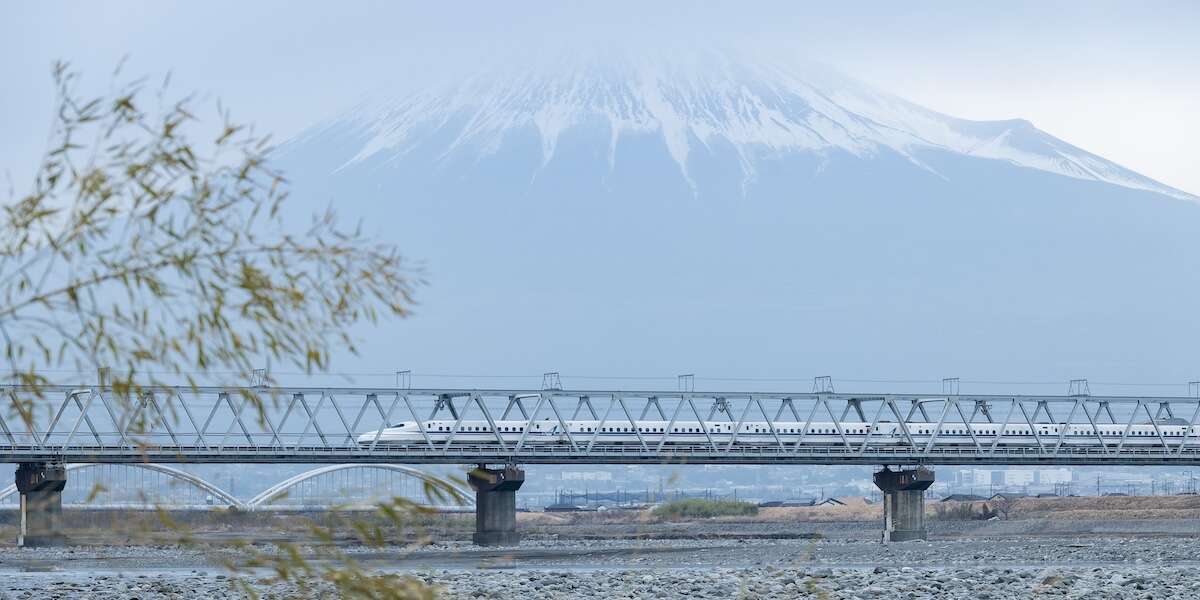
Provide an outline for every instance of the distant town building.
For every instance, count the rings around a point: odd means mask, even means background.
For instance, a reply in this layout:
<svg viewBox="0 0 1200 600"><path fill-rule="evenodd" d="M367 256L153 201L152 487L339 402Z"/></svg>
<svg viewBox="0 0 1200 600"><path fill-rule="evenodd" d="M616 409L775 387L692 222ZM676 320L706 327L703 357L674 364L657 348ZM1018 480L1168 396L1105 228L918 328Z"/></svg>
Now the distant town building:
<svg viewBox="0 0 1200 600"><path fill-rule="evenodd" d="M1073 479L1073 472L1069 469L1062 468L1058 469L1045 469L1037 471L1037 475L1036 482L1042 485L1049 485L1065 483L1070 483Z"/></svg>
<svg viewBox="0 0 1200 600"><path fill-rule="evenodd" d="M566 481L613 481L613 476L611 472L603 471L563 471L561 474L561 480Z"/></svg>
<svg viewBox="0 0 1200 600"><path fill-rule="evenodd" d="M988 498L989 501L1010 500L1014 500L1022 498L1028 497L1028 494L1018 493L1003 492L995 494Z"/></svg>
<svg viewBox="0 0 1200 600"><path fill-rule="evenodd" d="M1003 472L1003 484L1007 486L1021 486L1033 484L1036 480L1036 471L1030 470L1007 470Z"/></svg>
<svg viewBox="0 0 1200 600"><path fill-rule="evenodd" d="M983 496L974 494L967 494L960 493L956 494L951 494L941 499L942 502L968 502L983 501L987 499Z"/></svg>

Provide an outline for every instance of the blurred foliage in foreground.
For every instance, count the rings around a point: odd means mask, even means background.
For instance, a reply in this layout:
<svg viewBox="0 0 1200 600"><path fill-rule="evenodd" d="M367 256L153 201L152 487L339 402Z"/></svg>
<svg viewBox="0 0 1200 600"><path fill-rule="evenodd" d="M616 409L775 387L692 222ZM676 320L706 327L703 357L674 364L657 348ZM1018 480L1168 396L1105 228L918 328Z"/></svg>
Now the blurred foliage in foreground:
<svg viewBox="0 0 1200 600"><path fill-rule="evenodd" d="M190 97L172 98L168 80L153 88L143 80L119 84L108 94L88 98L77 92L79 75L60 62L53 69L57 98L48 148L28 193L5 202L0 219L0 330L10 382L36 387L50 382L45 373L58 369L91 373L108 368L115 398L128 397L156 384L217 380L244 382L261 360L314 372L327 369L334 351L355 349L350 330L355 324L408 315L414 285L419 283L394 246L340 226L332 212L298 219L287 206L288 190L283 174L270 167L271 139L238 122L218 106L213 120L201 120ZM301 223L300 231L288 231L292 223Z"/></svg>
<svg viewBox="0 0 1200 600"><path fill-rule="evenodd" d="M261 360L294 366L308 373L326 370L335 351L356 351L350 332L355 325L408 315L417 278L393 246L340 226L331 211L315 216L301 232L288 230L298 219L288 211L286 179L270 166L271 141L217 107L218 126L198 117L192 97L172 97L168 79L156 87L141 79L121 84L119 69L111 92L90 98L78 92L80 76L61 62L52 69L57 93L48 147L27 194L12 196L0 211L0 333L8 381L36 393L7 394L8 410L31 427L37 399L55 371L97 373L109 401L119 406L114 421L138 414L133 405L157 386L243 383ZM380 546L388 544L388 527L350 520L336 525L311 525L309 533L319 542L305 547L284 543L263 546L242 539L229 567L297 584L318 580L333 584L341 598L429 598L434 591L415 579L369 572L340 549L343 542ZM402 528L425 508L398 498L377 508L391 528ZM428 481L424 492L437 505L464 503L450 482ZM184 544L195 540L164 512L160 513ZM264 401L257 391L241 390L265 420ZM147 424L134 422L127 427L135 437ZM352 532L349 540L334 539L341 532Z"/></svg>

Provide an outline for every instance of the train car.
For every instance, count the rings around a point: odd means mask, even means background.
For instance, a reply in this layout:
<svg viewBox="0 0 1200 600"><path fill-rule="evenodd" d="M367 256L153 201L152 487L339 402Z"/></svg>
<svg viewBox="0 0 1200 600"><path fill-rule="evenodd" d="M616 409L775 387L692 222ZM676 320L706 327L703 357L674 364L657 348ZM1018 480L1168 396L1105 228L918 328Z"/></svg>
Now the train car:
<svg viewBox="0 0 1200 600"><path fill-rule="evenodd" d="M380 430L367 432L358 437L359 444L401 446L433 443L474 444L494 444L502 440L507 444L559 444L568 442L567 431L577 443L701 445L713 444L766 445L781 444L830 445L861 444L869 440L872 445L907 445L910 438L915 445L927 444L934 437L938 446L974 445L1023 446L1055 445L1082 446L1156 446L1200 443L1200 430L1176 419L1137 424L1067 424L1057 423L1011 424L975 423L969 424L910 422L903 425L893 422L881 422L874 425L860 422L743 422L739 427L736 423L716 421L660 421L610 422L569 420L564 425L557 420L546 419L532 422L507 420L490 422L481 420L402 422Z"/></svg>

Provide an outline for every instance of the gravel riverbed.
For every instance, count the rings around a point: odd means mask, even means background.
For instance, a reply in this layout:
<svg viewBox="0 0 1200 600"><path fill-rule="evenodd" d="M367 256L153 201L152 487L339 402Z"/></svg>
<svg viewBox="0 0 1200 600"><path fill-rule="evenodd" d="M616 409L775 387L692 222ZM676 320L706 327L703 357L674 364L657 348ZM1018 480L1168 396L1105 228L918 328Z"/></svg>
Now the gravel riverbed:
<svg viewBox="0 0 1200 600"><path fill-rule="evenodd" d="M416 575L441 590L440 597L455 599L504 598L536 599L675 598L798 598L843 599L902 598L1001 599L1036 596L1129 599L1200 598L1200 578L1195 568L1157 566L1145 568L1059 567L1037 568L962 567L946 568L787 568L480 572L452 571L428 571ZM168 573L135 575L70 575L5 577L0 598L74 598L98 600L214 598L248 597L241 586L224 575ZM336 594L331 585L320 581L304 587L251 579L247 583L262 599L331 598Z"/></svg>
<svg viewBox="0 0 1200 600"><path fill-rule="evenodd" d="M501 598L561 599L582 598L861 598L1006 598L1040 596L1071 598L1200 598L1200 538L1163 536L1143 537L1064 536L1060 537L947 539L886 545L858 539L790 540L531 540L516 548L479 549L463 543L444 543L412 550L347 547L345 551L374 572L415 576L441 590L441 597L456 599ZM220 559L237 555L171 547L93 546L44 549L0 548L0 599L58 598L119 599L239 598L247 596L238 585L247 584L263 598L328 598L337 596L327 582L311 582L307 587L271 582L262 571L238 580L220 566Z"/></svg>

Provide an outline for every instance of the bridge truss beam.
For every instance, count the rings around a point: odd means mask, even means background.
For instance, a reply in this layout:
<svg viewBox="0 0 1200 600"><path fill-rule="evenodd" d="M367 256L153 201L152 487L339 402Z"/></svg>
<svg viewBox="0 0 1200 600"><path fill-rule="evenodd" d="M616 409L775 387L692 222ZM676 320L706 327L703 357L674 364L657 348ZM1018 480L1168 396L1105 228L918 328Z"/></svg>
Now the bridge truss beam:
<svg viewBox="0 0 1200 600"><path fill-rule="evenodd" d="M831 390L805 393L751 393L676 391L342 388L287 388L163 387L132 398L101 386L28 388L7 385L0 389L0 462L174 463L553 464L584 463L845 464L1038 465L1200 465L1200 397L1162 397L835 393ZM556 442L542 443L526 437L464 442L464 422L485 422L494 433L496 420L518 418L527 433L534 422L548 422L564 432ZM704 442L669 444L661 436L638 432L635 423L647 417L667 422L699 424ZM402 446L381 443L379 434L359 442L359 436L398 422L418 423L422 441ZM733 433L730 439L719 439L709 430L711 422L762 423L767 437L753 444ZM995 437L978 436L970 425L1025 426L1032 433L1026 446L1003 444ZM1063 423L1096 427L1106 423L1122 425L1119 438L1068 436L1043 425ZM847 424L898 423L897 436L847 434ZM637 442L616 445L599 438L599 429L629 426ZM567 432L566 420L579 414L599 422L596 433ZM1162 431L1165 420L1186 426L1187 434L1172 437ZM448 424L449 432L433 433L423 427L429 419ZM814 432L817 423L832 423L836 432L824 434Z"/></svg>

